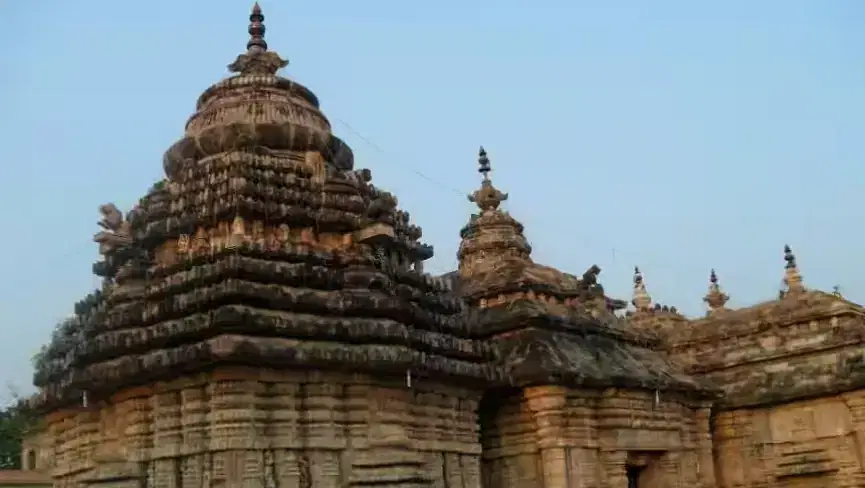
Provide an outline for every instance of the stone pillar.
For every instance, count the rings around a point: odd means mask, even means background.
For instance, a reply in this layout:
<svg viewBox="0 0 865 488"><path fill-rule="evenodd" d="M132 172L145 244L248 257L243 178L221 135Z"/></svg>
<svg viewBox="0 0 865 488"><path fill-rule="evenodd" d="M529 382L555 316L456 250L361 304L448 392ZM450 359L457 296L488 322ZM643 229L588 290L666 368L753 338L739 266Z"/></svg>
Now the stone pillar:
<svg viewBox="0 0 865 488"><path fill-rule="evenodd" d="M110 488L138 488L144 476L144 467L142 463L128 461L125 447L122 442L126 424L131 415L130 409L131 405L127 403L111 404L99 404L100 410L100 430L101 438L99 446L94 451L92 460L94 467L81 481L87 486L93 487L104 486Z"/></svg>
<svg viewBox="0 0 865 488"><path fill-rule="evenodd" d="M108 405L103 403L99 405L100 442L94 450L93 457L99 459L105 458L114 461L120 456L122 451L119 437L118 420L125 412L118 411L116 405Z"/></svg>
<svg viewBox="0 0 865 488"><path fill-rule="evenodd" d="M368 390L368 437L365 443L365 449L355 451L352 461L351 476L346 486L366 487L399 485L408 488L426 487L432 484L432 479L426 468L422 454L415 449L407 427L411 421L409 410L411 395L409 391L403 388L371 385ZM449 486L464 488L458 479L449 482ZM459 470L455 471L447 474L459 474Z"/></svg>
<svg viewBox="0 0 865 488"><path fill-rule="evenodd" d="M851 415L853 423L853 433L856 444L860 471L865 472L865 391L860 390L843 395L842 398Z"/></svg>
<svg viewBox="0 0 865 488"><path fill-rule="evenodd" d="M153 393L149 388L134 389L123 399L118 400L127 404L126 408L127 416L124 434L128 460L133 461L144 462L148 460L151 441L151 426L153 422L151 397Z"/></svg>
<svg viewBox="0 0 865 488"><path fill-rule="evenodd" d="M482 488L481 463L481 447L479 441L478 420L477 413L479 405L479 397L470 393L461 393L457 406L457 417L455 423L457 427L457 438L455 442L459 444L461 455L461 463L463 467L463 483L465 488ZM463 397L464 394L469 397Z"/></svg>
<svg viewBox="0 0 865 488"><path fill-rule="evenodd" d="M558 386L544 386L525 389L524 395L535 419L542 464L542 476L544 488L568 488L568 467L566 462L564 431L564 414L566 403L565 388Z"/></svg>
<svg viewBox="0 0 865 488"><path fill-rule="evenodd" d="M94 459L94 469L89 472L85 477L78 480L82 485L92 488L140 488L145 478L145 473L142 463L132 462L128 462L120 456L116 456L110 457L106 455L106 457Z"/></svg>
<svg viewBox="0 0 865 488"><path fill-rule="evenodd" d="M710 421L711 409L708 407L698 409L695 415L695 432L697 456L697 475L700 488L712 488L716 487L715 467L714 463L712 437Z"/></svg>
<svg viewBox="0 0 865 488"><path fill-rule="evenodd" d="M682 457L680 452L673 451L665 453L661 458L659 466L660 470L663 474L663 483L657 486L665 488L686 488L682 480L681 471L681 461Z"/></svg>
<svg viewBox="0 0 865 488"><path fill-rule="evenodd" d="M249 379L245 370L225 368L214 372L207 387L210 406L210 436L208 450L213 454L208 462L211 466L208 482L214 486L223 485L230 487L248 486L253 488L262 482L261 459L254 450L258 447L258 439L262 425L258 418L257 395L261 386L258 381Z"/></svg>
<svg viewBox="0 0 865 488"><path fill-rule="evenodd" d="M65 436L61 438L65 447L69 449L67 460L71 463L66 465L65 472L71 474L80 471L87 459L96 458L96 453L101 444L102 435L101 428L101 415L98 409L94 407L82 411L74 417L75 421L74 430L64 432Z"/></svg>
<svg viewBox="0 0 865 488"><path fill-rule="evenodd" d="M665 473L660 457L656 455L645 455L634 456L632 453L629 459L629 466L637 466L642 468L638 478L639 488L665 488L674 486L667 483L667 473Z"/></svg>
<svg viewBox="0 0 865 488"><path fill-rule="evenodd" d="M605 488L628 488L627 469L627 451L616 450L614 451L602 451L600 457L605 480L602 486Z"/></svg>
<svg viewBox="0 0 865 488"><path fill-rule="evenodd" d="M182 442L180 397L179 393L174 391L156 393L152 398L151 396L153 421L153 448L151 452L152 458L159 459L175 457L180 454L180 447Z"/></svg>

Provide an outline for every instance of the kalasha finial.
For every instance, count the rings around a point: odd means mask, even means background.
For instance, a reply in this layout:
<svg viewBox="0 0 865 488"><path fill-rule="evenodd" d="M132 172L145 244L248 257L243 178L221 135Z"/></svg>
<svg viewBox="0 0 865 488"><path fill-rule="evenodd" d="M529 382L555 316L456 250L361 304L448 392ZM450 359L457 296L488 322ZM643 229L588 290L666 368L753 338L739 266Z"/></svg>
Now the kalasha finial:
<svg viewBox="0 0 865 488"><path fill-rule="evenodd" d="M710 282L708 294L703 299L709 307L709 313L711 314L725 309L725 304L729 301L729 296L722 291L720 287L717 275L713 268L710 273Z"/></svg>
<svg viewBox="0 0 865 488"><path fill-rule="evenodd" d="M263 22L265 18L258 2L255 2L253 6L252 11L249 17L250 22L248 32L250 36L250 40L247 44L247 48L249 52L262 51L267 51L267 44L264 38L266 29Z"/></svg>
<svg viewBox="0 0 865 488"><path fill-rule="evenodd" d="M784 254L785 254L784 258L786 262L786 268L788 269L797 267L796 260L795 256L792 251L791 247L788 245L784 245Z"/></svg>
<svg viewBox="0 0 865 488"><path fill-rule="evenodd" d="M503 201L508 200L508 194L500 191L493 186L489 176L491 169L490 161L484 148L481 146L479 150L478 162L479 166L478 172L482 174L483 178L481 188L468 196L469 201L477 204L482 211L493 210L497 209Z"/></svg>
<svg viewBox="0 0 865 488"><path fill-rule="evenodd" d="M231 72L246 74L274 74L280 69L288 65L287 61L281 58L277 53L267 51L268 47L264 37L266 29L264 23L265 18L257 1L253 6L249 19L250 20L248 31L250 38L247 44L247 52L242 54L228 67Z"/></svg>
<svg viewBox="0 0 865 488"><path fill-rule="evenodd" d="M787 293L785 296L792 292L798 292L804 290L803 280L798 268L795 257L789 245L785 245L784 250L784 258L786 262L784 282L787 287Z"/></svg>
<svg viewBox="0 0 865 488"><path fill-rule="evenodd" d="M645 311L649 310L652 302L651 296L648 293L643 278L642 274L638 266L635 266L634 271L634 279L633 277L634 286L632 303L637 310L638 311Z"/></svg>
<svg viewBox="0 0 865 488"><path fill-rule="evenodd" d="M478 162L479 166L478 172L482 175L484 180L489 180L489 174L491 171L491 166L490 161L484 148L481 146L479 150Z"/></svg>

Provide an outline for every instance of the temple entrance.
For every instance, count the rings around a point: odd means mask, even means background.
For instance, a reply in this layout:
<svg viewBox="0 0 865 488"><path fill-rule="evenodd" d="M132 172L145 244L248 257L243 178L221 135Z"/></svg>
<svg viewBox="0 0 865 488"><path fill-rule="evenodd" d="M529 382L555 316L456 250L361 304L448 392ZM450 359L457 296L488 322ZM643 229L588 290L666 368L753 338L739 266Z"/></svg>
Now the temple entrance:
<svg viewBox="0 0 865 488"><path fill-rule="evenodd" d="M626 470L628 483L628 488L643 488L640 484L640 476L645 469L645 466L626 466Z"/></svg>
<svg viewBox="0 0 865 488"><path fill-rule="evenodd" d="M509 441L507 436L503 439L501 428L509 423L505 417L507 410L518 411L518 406L522 396L519 389L488 390L480 401L477 413L480 430L480 443L482 448L481 461L481 482L483 488L516 488L527 479L531 480L535 483L542 483L540 471L536 465L534 455L524 456L504 455L502 449ZM520 479L510 479L504 476L506 466L516 466L523 470L525 477Z"/></svg>
<svg viewBox="0 0 865 488"><path fill-rule="evenodd" d="M628 483L628 488L664 488L662 472L659 465L663 452L629 452L625 469Z"/></svg>

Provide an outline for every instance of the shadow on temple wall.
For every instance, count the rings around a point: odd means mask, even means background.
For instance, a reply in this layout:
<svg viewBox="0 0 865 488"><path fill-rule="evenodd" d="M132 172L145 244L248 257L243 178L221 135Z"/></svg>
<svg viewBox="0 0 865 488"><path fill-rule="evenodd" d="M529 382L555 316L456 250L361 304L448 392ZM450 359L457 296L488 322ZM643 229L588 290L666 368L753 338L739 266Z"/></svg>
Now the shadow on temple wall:
<svg viewBox="0 0 865 488"><path fill-rule="evenodd" d="M507 444L508 437L514 436L510 432L519 432L520 420L512 417L519 414L522 392L517 388L504 388L485 391L480 401L477 414L480 433L480 441L483 451L481 462L481 476L483 488L501 488L513 485L514 480L510 480L510 473L503 469L512 460L518 462L521 456L511 456ZM534 466L528 466L528 472L522 471L538 481L539 466L533 462ZM507 427L511 427L506 432L502 429ZM530 457L535 458L533 452Z"/></svg>

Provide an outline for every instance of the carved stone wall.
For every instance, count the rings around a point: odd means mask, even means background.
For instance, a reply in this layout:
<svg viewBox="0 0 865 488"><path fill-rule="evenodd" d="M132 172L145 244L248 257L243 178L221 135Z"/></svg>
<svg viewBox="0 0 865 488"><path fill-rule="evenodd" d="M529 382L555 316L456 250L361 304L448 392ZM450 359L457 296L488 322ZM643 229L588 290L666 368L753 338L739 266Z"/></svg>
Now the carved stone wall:
<svg viewBox="0 0 865 488"><path fill-rule="evenodd" d="M669 345L673 359L685 366L686 372L708 380L722 389L725 395L714 408L713 440L718 487L773 488L777 487L822 488L865 486L862 433L865 429L865 390L856 389L864 369L862 319L858 315L845 313L797 321L781 316L764 316L757 313L749 321L721 320L722 314L717 315L712 323L693 323Z"/></svg>
<svg viewBox="0 0 865 488"><path fill-rule="evenodd" d="M82 484L131 488L142 482L149 488L269 487L322 487L367 486L388 482L392 485L480 488L480 448L476 415L480 394L467 389L448 387L416 379L408 389L402 379L380 380L365 375L307 372L276 372L234 368L120 392L107 404L52 414L48 419L46 434L51 441L55 487L77 487Z"/></svg>
<svg viewBox="0 0 865 488"><path fill-rule="evenodd" d="M770 408L730 410L719 413L715 419L714 438L717 457L718 486L722 488L744 487L751 488L848 488L865 486L865 390L813 400L795 402Z"/></svg>
<svg viewBox="0 0 865 488"><path fill-rule="evenodd" d="M640 488L715 487L708 405L694 405L677 398L656 397L652 392L609 390L605 391L575 390L549 386L532 388L484 399L480 411L481 436L483 447L483 475L485 488L628 488L627 467L635 465L645 468L640 478Z"/></svg>

